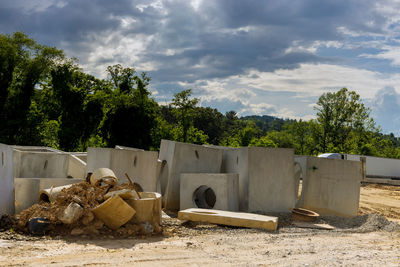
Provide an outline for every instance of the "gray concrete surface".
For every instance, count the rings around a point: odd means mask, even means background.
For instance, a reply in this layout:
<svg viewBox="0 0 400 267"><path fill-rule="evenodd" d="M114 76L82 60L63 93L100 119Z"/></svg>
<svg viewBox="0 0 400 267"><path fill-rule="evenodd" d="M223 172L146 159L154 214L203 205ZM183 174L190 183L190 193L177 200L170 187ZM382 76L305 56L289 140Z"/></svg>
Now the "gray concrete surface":
<svg viewBox="0 0 400 267"><path fill-rule="evenodd" d="M154 151L146 151L135 149L123 149L101 148L88 148L88 155L86 168L86 172L92 172L99 168L109 168L114 171L115 174L119 180L119 183L123 183L128 181L125 175L125 172L136 183L137 183L142 187L144 191L154 192L157 190L158 168L158 152Z"/></svg>
<svg viewBox="0 0 400 267"><path fill-rule="evenodd" d="M161 142L159 159L163 161L165 160L165 164L161 171L160 177L161 181L161 189L163 194L164 208L172 210L178 210L180 207L180 173L219 173L221 169L222 155L222 150L203 146L166 140L162 140Z"/></svg>
<svg viewBox="0 0 400 267"><path fill-rule="evenodd" d="M13 155L13 148L10 146L4 144L0 144L0 215L4 214L8 214L10 215L14 214L14 178Z"/></svg>
<svg viewBox="0 0 400 267"><path fill-rule="evenodd" d="M267 212L290 212L292 208L294 208L297 198L296 191L297 193L296 186L298 183L295 178L294 171L294 149L278 148L254 147L249 147L249 168L248 182L249 194L249 211L252 212L258 211Z"/></svg>
<svg viewBox="0 0 400 267"><path fill-rule="evenodd" d="M358 212L360 193L360 184L362 177L362 165L360 161L355 161L336 159L332 159L312 157L296 157L296 161L302 165L303 175L302 194L298 206L304 208L312 210L324 215L340 216L349 217L356 216Z"/></svg>
<svg viewBox="0 0 400 267"><path fill-rule="evenodd" d="M180 176L180 210L191 208L209 208L218 210L233 211L239 211L239 197L238 190L239 174L223 173L218 174L214 173L182 173ZM210 190L210 188L215 195L215 202L213 206L207 206L210 205L207 194L204 190L200 192L201 188L200 187ZM201 204L196 204L196 202L200 202ZM206 204L202 207L202 203ZM198 201L194 200L198 198ZM212 198L210 201L213 202Z"/></svg>

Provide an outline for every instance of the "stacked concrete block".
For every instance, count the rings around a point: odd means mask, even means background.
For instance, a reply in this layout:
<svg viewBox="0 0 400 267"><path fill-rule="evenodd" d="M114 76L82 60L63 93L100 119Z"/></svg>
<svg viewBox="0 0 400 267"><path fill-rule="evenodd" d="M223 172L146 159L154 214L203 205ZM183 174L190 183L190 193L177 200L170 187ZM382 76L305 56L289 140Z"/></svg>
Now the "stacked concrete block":
<svg viewBox="0 0 400 267"><path fill-rule="evenodd" d="M145 191L154 192L157 190L158 166L158 152L154 151L146 151L134 149L123 149L101 148L88 148L88 152L86 170L88 172L92 172L99 168L108 168L112 170L119 180L119 183L123 183L128 181L125 175L126 174Z"/></svg>
<svg viewBox="0 0 400 267"><path fill-rule="evenodd" d="M222 150L203 146L172 141L162 140L161 143L159 159L165 163L162 165L160 177L161 181L161 189L164 199L164 208L172 210L178 210L180 207L180 175L183 173L220 173L222 158Z"/></svg>
<svg viewBox="0 0 400 267"><path fill-rule="evenodd" d="M227 173L239 173L239 199L240 201L239 208L241 211L282 212L288 212L295 206L296 198L296 180L294 176L294 153L293 149L288 149L257 147L245 147L241 148L224 148L223 153L222 172Z"/></svg>
<svg viewBox="0 0 400 267"><path fill-rule="evenodd" d="M350 217L357 216L358 212L360 192L360 184L362 177L362 162L352 161L337 159L332 159L312 157L302 157L296 157L296 161L302 165L303 186L302 194L298 206L315 211L323 215L340 216Z"/></svg>
<svg viewBox="0 0 400 267"><path fill-rule="evenodd" d="M180 210L191 208L203 208L220 210L231 211L239 211L239 200L238 189L239 175L235 174L219 173L221 174L211 173L210 174L204 173L185 173L180 176Z"/></svg>
<svg viewBox="0 0 400 267"><path fill-rule="evenodd" d="M13 215L14 211L14 177L13 156L13 148L10 146L4 144L0 144L0 215L5 214Z"/></svg>

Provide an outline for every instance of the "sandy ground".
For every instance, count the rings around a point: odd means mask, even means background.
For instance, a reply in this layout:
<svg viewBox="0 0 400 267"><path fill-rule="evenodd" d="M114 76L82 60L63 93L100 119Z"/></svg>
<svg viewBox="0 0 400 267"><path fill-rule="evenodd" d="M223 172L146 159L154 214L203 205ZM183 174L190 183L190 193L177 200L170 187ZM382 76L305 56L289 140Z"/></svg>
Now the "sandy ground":
<svg viewBox="0 0 400 267"><path fill-rule="evenodd" d="M21 236L11 233L3 233L0 237L0 266L160 266L230 266L234 265L267 266L275 265L294 266L303 265L314 266L400 266L400 230L381 230L377 227L363 229L368 231L360 231L361 228L338 228L332 231L309 229L302 229L284 225L276 232L266 232L261 230L234 228L201 224L187 223L182 224L176 219L165 220L165 235L138 239L114 239L110 237L92 239L88 237L84 238L54 238ZM373 212L382 214L393 220L398 220L400 212L400 187L369 185L361 188L360 205L360 214Z"/></svg>

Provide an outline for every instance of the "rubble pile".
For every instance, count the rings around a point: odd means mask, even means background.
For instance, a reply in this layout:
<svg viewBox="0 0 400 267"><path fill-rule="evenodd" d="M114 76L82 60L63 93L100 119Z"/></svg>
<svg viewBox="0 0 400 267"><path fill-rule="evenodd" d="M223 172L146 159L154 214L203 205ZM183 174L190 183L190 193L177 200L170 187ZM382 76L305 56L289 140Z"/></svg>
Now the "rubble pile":
<svg viewBox="0 0 400 267"><path fill-rule="evenodd" d="M136 217L141 216L140 212L148 212L153 213L153 210L145 211L136 211L129 203L141 200L140 193L137 192L133 183L125 183L118 186L115 179L111 182L106 179L100 180L90 179L90 181L85 181L62 188L58 193L57 188L45 189L50 194L49 198L40 196L40 202L21 212L15 216L15 225L17 229L26 233L57 235L103 235L124 237L135 235L143 235L156 234L162 231L160 224L157 220L138 221ZM48 203L49 199L54 200Z"/></svg>

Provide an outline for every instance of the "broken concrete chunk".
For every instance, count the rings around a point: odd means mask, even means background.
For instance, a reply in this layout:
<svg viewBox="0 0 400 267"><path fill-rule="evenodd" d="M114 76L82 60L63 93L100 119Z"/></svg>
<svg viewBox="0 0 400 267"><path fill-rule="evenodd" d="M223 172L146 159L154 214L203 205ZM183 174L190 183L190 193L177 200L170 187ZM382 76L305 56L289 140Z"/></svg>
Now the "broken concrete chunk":
<svg viewBox="0 0 400 267"><path fill-rule="evenodd" d="M96 217L103 221L105 225L111 229L115 230L126 223L133 217L136 212L132 207L125 202L122 198L117 195L110 198L92 210Z"/></svg>
<svg viewBox="0 0 400 267"><path fill-rule="evenodd" d="M232 212L218 210L208 209L199 209L193 208L184 210L178 212L178 218L181 220L187 220L201 222L234 226L263 229L273 231L277 229L278 222L278 218L276 217L254 214L250 213Z"/></svg>
<svg viewBox="0 0 400 267"><path fill-rule="evenodd" d="M70 234L74 236L78 235L82 235L84 232L84 230L80 228L75 228L73 229L72 229Z"/></svg>
<svg viewBox="0 0 400 267"><path fill-rule="evenodd" d="M132 199L136 200L140 198L138 194L135 190L131 189L124 189L115 191L108 192L108 193L104 195L104 199L106 199L106 200L112 197L117 195L121 197L123 199Z"/></svg>
<svg viewBox="0 0 400 267"><path fill-rule="evenodd" d="M70 203L59 218L60 222L61 221L65 224L71 224L77 221L82 216L83 212L83 208L78 204L74 202L72 203Z"/></svg>

